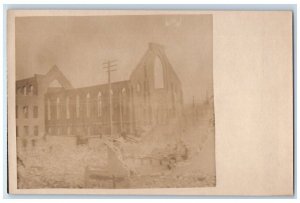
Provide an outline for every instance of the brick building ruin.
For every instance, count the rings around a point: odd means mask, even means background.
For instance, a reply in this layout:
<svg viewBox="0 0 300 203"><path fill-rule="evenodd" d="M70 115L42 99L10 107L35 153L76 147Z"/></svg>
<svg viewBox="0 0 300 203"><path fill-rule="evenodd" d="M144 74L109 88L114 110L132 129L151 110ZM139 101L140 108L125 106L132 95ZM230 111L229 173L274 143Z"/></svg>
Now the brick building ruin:
<svg viewBox="0 0 300 203"><path fill-rule="evenodd" d="M150 129L158 125L165 125L177 118L182 114L183 104L183 97L181 83L168 59L162 46L154 43L149 43L148 49L131 74L128 80L111 83L111 91L109 92L108 84L103 84L80 88L74 88L59 69L55 66L45 75L39 75L35 74L34 77L16 81L16 110L17 136L39 137L45 135L54 135L58 136L71 135L89 136L96 135L108 135L111 129L113 134L118 134L122 132L133 134L137 134L146 129ZM112 123L110 123L110 104L109 95L111 93ZM53 83L58 83L54 88Z"/></svg>

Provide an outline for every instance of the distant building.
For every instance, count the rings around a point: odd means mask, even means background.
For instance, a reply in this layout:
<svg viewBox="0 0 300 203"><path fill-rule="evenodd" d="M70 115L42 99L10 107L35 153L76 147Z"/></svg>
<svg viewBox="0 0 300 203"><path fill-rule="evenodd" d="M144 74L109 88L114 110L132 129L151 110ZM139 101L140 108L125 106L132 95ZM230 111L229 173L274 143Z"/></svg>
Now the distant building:
<svg viewBox="0 0 300 203"><path fill-rule="evenodd" d="M144 129L153 127L157 125L164 125L181 114L183 106L183 99L181 83L178 77L172 67L161 45L150 43L147 51L131 74L129 80L111 83L111 92L109 93L108 84L104 84L81 88L73 88L69 81L62 74L57 67L52 68L46 75L35 75L34 77L17 81L16 89L17 93L17 134L28 135L40 135L44 133L51 135L104 135L110 132L109 94L112 96L112 129L113 133L118 133L122 132L131 133L137 133ZM54 81L58 84L57 87L50 86Z"/></svg>

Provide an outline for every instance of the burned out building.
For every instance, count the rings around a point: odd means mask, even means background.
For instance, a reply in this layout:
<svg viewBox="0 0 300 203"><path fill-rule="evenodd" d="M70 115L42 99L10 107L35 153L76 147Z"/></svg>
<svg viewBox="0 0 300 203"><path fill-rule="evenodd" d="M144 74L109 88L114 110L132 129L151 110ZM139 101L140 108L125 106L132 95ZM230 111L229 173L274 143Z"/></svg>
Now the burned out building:
<svg viewBox="0 0 300 203"><path fill-rule="evenodd" d="M110 89L108 84L104 84L79 88L73 88L69 81L66 79L57 67L52 68L46 75L36 75L32 78L17 81L17 129L22 128L22 135L28 135L32 132L36 135L45 133L49 135L105 135L110 133L115 134L122 132L134 134L142 131L146 129L150 129L158 125L165 125L169 122L179 117L182 113L183 103L183 99L181 83L170 63L165 53L164 49L161 45L150 43L148 49L131 74L128 80L116 82L112 82ZM50 85L55 81L59 84L54 87ZM18 115L22 110L22 118ZM32 111L32 115L27 114ZM20 134L21 130L16 130Z"/></svg>
<svg viewBox="0 0 300 203"><path fill-rule="evenodd" d="M61 86L65 89L69 89L73 88L70 83L59 70L55 65L48 73L44 75L40 75L36 74L33 77L17 81L16 84L16 132L17 136L22 135L28 137L36 137L43 134L45 131L45 104L44 102L45 96L54 81L58 81Z"/></svg>

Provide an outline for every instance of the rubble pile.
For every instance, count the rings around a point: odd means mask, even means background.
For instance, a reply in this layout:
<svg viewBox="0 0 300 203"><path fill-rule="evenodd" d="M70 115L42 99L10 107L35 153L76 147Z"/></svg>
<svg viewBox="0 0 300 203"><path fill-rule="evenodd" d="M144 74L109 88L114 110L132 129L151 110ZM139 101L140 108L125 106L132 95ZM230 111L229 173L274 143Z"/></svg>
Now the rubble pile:
<svg viewBox="0 0 300 203"><path fill-rule="evenodd" d="M106 163L106 151L100 147L98 149L90 148L87 146L78 146L76 147L71 144L66 143L62 146L58 145L50 145L46 142L44 143L40 143L40 147L35 149L29 149L18 152L18 156L24 165L18 164L18 169L19 187L24 188L80 188L84 187L84 177L85 167L92 164L99 166L104 166Z"/></svg>
<svg viewBox="0 0 300 203"><path fill-rule="evenodd" d="M148 188L207 187L216 185L214 155L214 126L213 117L203 116L198 119L198 124L188 121L184 128L179 125L167 125L145 130L143 134L139 137L123 134L110 139L108 136L86 138L85 142L78 142L77 137L66 137L50 136L38 141L35 145L24 147L18 147L18 188L27 188ZM22 140L17 141L22 146ZM209 113L206 115L213 115Z"/></svg>

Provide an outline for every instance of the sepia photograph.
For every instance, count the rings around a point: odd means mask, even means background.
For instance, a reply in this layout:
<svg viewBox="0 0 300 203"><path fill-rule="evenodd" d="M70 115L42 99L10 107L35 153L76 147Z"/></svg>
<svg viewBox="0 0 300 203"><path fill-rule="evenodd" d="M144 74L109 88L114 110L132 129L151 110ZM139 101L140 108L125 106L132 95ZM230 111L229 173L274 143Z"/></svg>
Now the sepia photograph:
<svg viewBox="0 0 300 203"><path fill-rule="evenodd" d="M294 60L293 56L295 31L293 27L294 10L249 11L239 10L222 11L218 10L96 10L90 10L7 10L7 17L7 128L7 157L7 193L17 197L43 195L53 198L58 195L85 195L94 195L101 198L107 195L131 195L216 196L294 196L294 157L293 82Z"/></svg>
<svg viewBox="0 0 300 203"><path fill-rule="evenodd" d="M215 130L213 71L213 14L160 14L158 15L117 15L83 16L21 16L15 18L15 126L17 183L17 189L128 189L151 188L185 188L216 187Z"/></svg>

